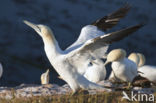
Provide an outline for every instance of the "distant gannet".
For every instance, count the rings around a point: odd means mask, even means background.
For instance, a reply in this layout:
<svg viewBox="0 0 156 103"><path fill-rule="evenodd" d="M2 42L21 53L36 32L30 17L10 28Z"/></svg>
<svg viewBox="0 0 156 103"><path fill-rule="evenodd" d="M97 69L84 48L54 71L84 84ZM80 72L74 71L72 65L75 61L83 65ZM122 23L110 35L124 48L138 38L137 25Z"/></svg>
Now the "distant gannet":
<svg viewBox="0 0 156 103"><path fill-rule="evenodd" d="M110 52L109 53L107 56L107 61L106 59L105 65L106 65L111 62L112 62L111 68L112 66L112 71L114 74L115 78L116 78L122 81L127 82L132 82L135 76L136 77L138 75L137 71L137 67L136 63L135 63L132 61L126 58L126 51L122 49L115 49Z"/></svg>
<svg viewBox="0 0 156 103"><path fill-rule="evenodd" d="M0 79L2 77L3 71L3 67L1 63L0 64Z"/></svg>
<svg viewBox="0 0 156 103"><path fill-rule="evenodd" d="M143 66L145 64L146 60L144 55L140 53L137 53L138 57L139 57L139 61L138 66L139 67Z"/></svg>
<svg viewBox="0 0 156 103"><path fill-rule="evenodd" d="M49 69L47 69L47 71L41 75L41 84L49 84Z"/></svg>
<svg viewBox="0 0 156 103"><path fill-rule="evenodd" d="M90 53L91 52L102 47L107 44L120 40L125 37L129 35L137 30L141 27L142 27L142 24L134 25L136 26L131 27L118 31L106 34L102 36L97 37L93 39L89 40L83 44L78 47L78 48L71 51L67 53L66 51L61 50L56 39L55 38L53 33L49 27L44 25L39 24L39 25L34 24L27 21L24 21L24 23L31 27L41 36L44 43L44 48L47 56L50 62L59 75L63 78L62 79L66 81L74 92L75 92L81 88L84 89L102 89L102 87L94 83L89 81L82 75L78 72L80 70L85 68L79 68L81 64L86 64L87 61L80 61L82 60L80 59L92 61L89 59L93 57L92 56ZM86 58L83 58L84 57Z"/></svg>
<svg viewBox="0 0 156 103"><path fill-rule="evenodd" d="M137 56L138 54L138 57L140 60L138 64L138 71L142 72L140 73L139 74L143 77L144 77L153 82L156 83L156 66L146 65L144 65L146 60L144 55L140 53L136 53ZM134 62L136 61L135 59Z"/></svg>
<svg viewBox="0 0 156 103"><path fill-rule="evenodd" d="M137 64L138 67L140 61L139 56L135 53L131 53L128 57L129 60L131 60Z"/></svg>
<svg viewBox="0 0 156 103"><path fill-rule="evenodd" d="M89 66L84 75L88 80L93 82L96 83L101 81L105 79L106 75L106 71L103 61L99 59L95 59L97 60L93 60L90 65L92 66Z"/></svg>

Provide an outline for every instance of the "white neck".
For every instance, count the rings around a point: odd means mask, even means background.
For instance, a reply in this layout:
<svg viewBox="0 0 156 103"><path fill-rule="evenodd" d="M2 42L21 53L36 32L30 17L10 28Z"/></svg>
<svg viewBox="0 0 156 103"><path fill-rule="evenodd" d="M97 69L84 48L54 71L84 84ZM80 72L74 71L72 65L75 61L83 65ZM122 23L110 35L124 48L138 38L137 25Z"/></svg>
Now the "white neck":
<svg viewBox="0 0 156 103"><path fill-rule="evenodd" d="M50 36L43 37L44 47L45 51L47 56L51 63L51 60L54 60L64 52L60 49L60 48L57 41L55 39L52 35L48 35Z"/></svg>

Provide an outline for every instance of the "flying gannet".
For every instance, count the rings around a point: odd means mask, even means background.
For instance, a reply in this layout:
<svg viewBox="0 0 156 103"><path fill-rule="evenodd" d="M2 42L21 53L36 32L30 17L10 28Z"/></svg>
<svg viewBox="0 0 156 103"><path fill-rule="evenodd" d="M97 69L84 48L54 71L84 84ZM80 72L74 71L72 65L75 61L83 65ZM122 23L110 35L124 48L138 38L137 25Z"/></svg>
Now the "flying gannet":
<svg viewBox="0 0 156 103"><path fill-rule="evenodd" d="M109 53L107 56L107 61L106 59L105 65L106 65L111 62L112 62L111 68L112 66L112 72L114 73L113 77L114 76L115 79L116 77L118 81L118 79L125 82L130 82L130 84L137 75L138 75L137 71L137 67L136 63L135 63L127 58L126 57L126 51L122 49L115 49L110 52Z"/></svg>
<svg viewBox="0 0 156 103"><path fill-rule="evenodd" d="M92 58L90 52L95 50L99 48L105 46L103 45L109 44L113 42L118 41L134 32L140 28L141 26L142 28L142 24L140 24L124 29L114 32L103 35L87 41L76 49L67 52L62 50L61 50L55 37L51 29L47 26L39 24L34 24L25 20L24 23L31 27L41 36L44 43L44 48L47 56L51 64L57 72L62 78L62 79L66 81L73 91L74 92L75 92L81 88L82 89L102 89L102 87L94 83L89 81L82 75L78 72L80 70L84 68L80 68L78 67L82 64L84 64L88 61L82 61L79 59L85 59L83 58L84 56L86 60Z"/></svg>
<svg viewBox="0 0 156 103"><path fill-rule="evenodd" d="M2 77L3 71L3 67L1 63L0 64L0 79Z"/></svg>
<svg viewBox="0 0 156 103"><path fill-rule="evenodd" d="M142 73L139 73L140 76L141 74L141 76L146 78L152 82L156 83L156 66L146 65L144 65L146 60L144 55L140 53L135 53L135 56L136 54L139 59L138 67L138 71ZM136 59L135 58L131 59L133 58L129 58L132 60L135 62L136 62Z"/></svg>
<svg viewBox="0 0 156 103"><path fill-rule="evenodd" d="M47 69L47 71L41 75L41 84L49 84L49 69Z"/></svg>

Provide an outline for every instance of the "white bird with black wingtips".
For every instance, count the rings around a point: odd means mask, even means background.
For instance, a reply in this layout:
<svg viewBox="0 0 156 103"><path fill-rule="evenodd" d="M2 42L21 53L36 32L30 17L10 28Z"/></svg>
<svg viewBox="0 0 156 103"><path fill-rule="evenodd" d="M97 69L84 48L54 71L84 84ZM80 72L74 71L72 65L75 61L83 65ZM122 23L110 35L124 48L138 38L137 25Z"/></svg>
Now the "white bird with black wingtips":
<svg viewBox="0 0 156 103"><path fill-rule="evenodd" d="M85 26L82 28L79 36L77 40L66 49L66 52L73 50L77 48L88 40L104 35L105 33L106 32L114 26L118 24L117 23L121 20L120 19L124 18L130 9L130 6L127 4L125 5L114 12L97 20L90 24ZM104 56L108 48L108 45L102 46L104 47L97 50L93 50L95 51L91 53L94 55L97 59L97 57L100 58Z"/></svg>
<svg viewBox="0 0 156 103"><path fill-rule="evenodd" d="M82 45L89 40L97 37L100 36L104 35L106 31L107 31L117 24L120 20L120 19L124 18L130 9L130 6L127 4L125 5L114 12L97 20L90 24L85 26L82 28L79 36L77 40L64 51L67 53L78 48ZM81 74L87 74L86 78L94 78L90 75L89 77L89 73L86 73L86 70L88 71L87 72L91 72L94 73L90 70L102 70L99 68L103 68L104 71L105 69L106 68L102 65L101 65L102 67L93 63L92 63L93 65L92 66L88 66L91 62L92 61L88 60L88 55L83 55L83 57L81 56L76 60L81 61L86 61L86 63L79 64L78 66L80 67L81 65L81 69L78 69L78 72ZM95 50L89 51L90 53L89 55L93 56L94 59L98 59L100 61L99 59L104 58L105 58L107 54L106 53L108 49L109 45L107 44L101 46L99 46L101 47ZM103 78L103 75L101 75L101 78ZM87 70L88 67L90 69L88 70ZM91 69L91 68L95 68L96 69ZM85 56L87 57L84 57Z"/></svg>
<svg viewBox="0 0 156 103"><path fill-rule="evenodd" d="M88 40L104 35L106 31L110 29L114 26L119 22L121 18L125 17L129 10L130 10L130 6L129 5L125 5L125 6L120 8L114 12L108 15L103 17L103 18L97 20L91 24L89 25L84 26L81 30L81 32L78 38L73 44L69 46L66 50L67 51L75 49ZM89 62L85 64L81 64L82 68L86 68L84 69L79 70L79 73L84 74L84 75L88 80L93 82L96 83L105 79L106 75L106 71L105 66L104 66L102 61L101 58L105 58L106 56L106 52L109 46L110 45L103 45L103 47L98 49L91 52L92 56L94 56L94 60L90 61L87 61ZM91 64L93 65L90 65Z"/></svg>
<svg viewBox="0 0 156 103"><path fill-rule="evenodd" d="M90 52L88 51L93 51L99 48L104 46L105 44L109 44L116 41L120 40L125 37L129 35L137 30L141 27L142 27L142 24L140 24L118 31L106 34L102 36L97 37L93 39L89 40L81 45L76 49L66 52L62 50L61 50L55 37L51 29L47 26L39 24L38 25L27 21L24 21L24 23L31 27L41 36L44 43L44 48L47 56L50 62L59 75L63 78L62 79L66 81L74 92L75 92L81 88L84 89L102 89L102 87L94 83L89 81L82 75L78 72L79 70L84 69L79 65L84 64L86 64L87 61L83 61L79 59L81 59L91 61L90 58L92 58ZM85 56L84 57L84 58L81 57Z"/></svg>

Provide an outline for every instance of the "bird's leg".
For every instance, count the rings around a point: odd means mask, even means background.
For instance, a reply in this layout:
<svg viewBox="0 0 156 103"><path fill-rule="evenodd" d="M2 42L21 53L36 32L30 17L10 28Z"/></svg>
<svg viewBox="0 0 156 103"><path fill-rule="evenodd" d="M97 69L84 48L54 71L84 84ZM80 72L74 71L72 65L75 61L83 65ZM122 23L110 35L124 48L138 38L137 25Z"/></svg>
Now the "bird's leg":
<svg viewBox="0 0 156 103"><path fill-rule="evenodd" d="M73 92L72 92L71 96L74 96L78 94L78 90Z"/></svg>
<svg viewBox="0 0 156 103"><path fill-rule="evenodd" d="M132 83L130 82L128 82L128 89L130 89L132 85Z"/></svg>
<svg viewBox="0 0 156 103"><path fill-rule="evenodd" d="M112 70L112 71L116 80L117 80L117 78L113 69Z"/></svg>
<svg viewBox="0 0 156 103"><path fill-rule="evenodd" d="M114 75L115 81L119 80L118 79L115 74L114 70L112 68L112 71ZM118 82L115 82L115 85L116 83L118 88Z"/></svg>

